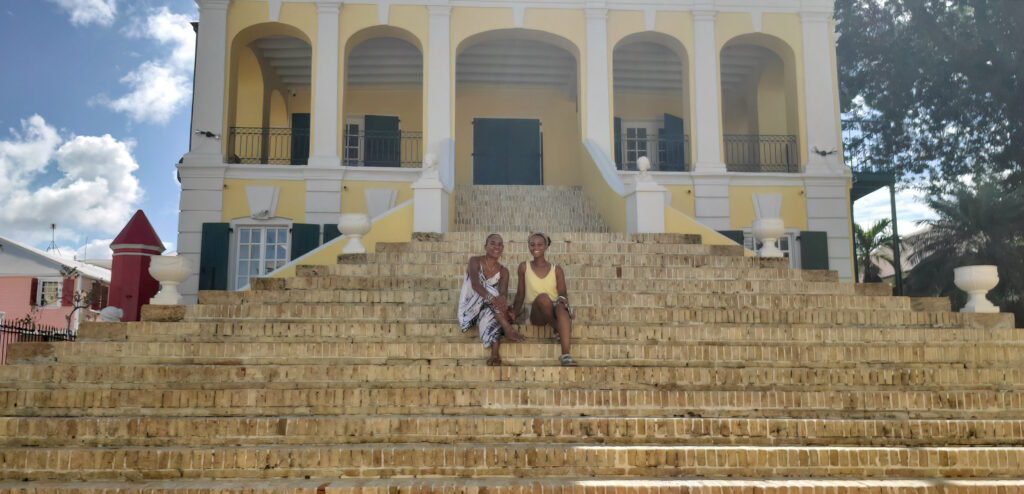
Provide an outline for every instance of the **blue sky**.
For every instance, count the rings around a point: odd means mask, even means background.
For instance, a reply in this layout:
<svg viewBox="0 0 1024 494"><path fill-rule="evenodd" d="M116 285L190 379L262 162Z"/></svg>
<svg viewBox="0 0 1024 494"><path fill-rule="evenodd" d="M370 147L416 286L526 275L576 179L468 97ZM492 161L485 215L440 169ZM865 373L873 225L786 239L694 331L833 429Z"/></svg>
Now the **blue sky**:
<svg viewBox="0 0 1024 494"><path fill-rule="evenodd" d="M137 208L145 211L161 239L173 250L176 239L179 187L174 178L174 165L187 150L190 115L194 35L188 23L198 18L194 0L6 0L0 3L0 57L6 68L0 78L0 234L43 248L50 244L50 223L56 223L57 244L62 254L83 256L88 241L88 258L109 257L107 245ZM898 202L901 234L915 230L914 221L930 214L913 191L901 192ZM889 214L888 192L880 191L858 201L854 217L863 225Z"/></svg>
<svg viewBox="0 0 1024 494"><path fill-rule="evenodd" d="M174 165L188 149L194 36L188 23L199 17L193 0L5 0L0 6L0 56L6 68L0 78L0 233L44 249L50 240L49 223L57 223L57 243L64 255L81 252L89 239L88 258L110 256L105 247L136 209L143 208L162 240L172 248L177 234L178 185L174 178Z"/></svg>

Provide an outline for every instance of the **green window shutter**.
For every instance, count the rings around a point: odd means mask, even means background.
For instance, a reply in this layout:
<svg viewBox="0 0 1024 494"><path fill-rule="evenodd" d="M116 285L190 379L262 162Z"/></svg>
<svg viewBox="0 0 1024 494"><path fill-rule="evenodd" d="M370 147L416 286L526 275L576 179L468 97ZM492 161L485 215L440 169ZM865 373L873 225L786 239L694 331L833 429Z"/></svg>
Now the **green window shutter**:
<svg viewBox="0 0 1024 494"><path fill-rule="evenodd" d="M733 241L742 246L744 245L744 234L742 230L726 230L717 232Z"/></svg>
<svg viewBox="0 0 1024 494"><path fill-rule="evenodd" d="M684 123L683 119L670 114L664 113L664 127L659 135L659 139L664 148L665 154L661 169L673 171L685 171L684 166L684 151L683 147L684 139Z"/></svg>
<svg viewBox="0 0 1024 494"><path fill-rule="evenodd" d="M331 224L323 224L323 243L325 244L341 235L336 222Z"/></svg>
<svg viewBox="0 0 1024 494"><path fill-rule="evenodd" d="M399 128L400 122L398 117L388 116L366 115L364 119L365 133L364 145L365 149L364 154L366 166L377 166L400 167L400 152L401 136Z"/></svg>
<svg viewBox="0 0 1024 494"><path fill-rule="evenodd" d="M800 236L801 268L806 269L826 270L829 269L829 262L827 238L827 232L821 232L801 231Z"/></svg>
<svg viewBox="0 0 1024 494"><path fill-rule="evenodd" d="M319 244L319 230L320 226L317 224L304 224L296 223L292 225L291 252L291 259L293 260L315 249Z"/></svg>
<svg viewBox="0 0 1024 494"><path fill-rule="evenodd" d="M200 261L199 284L199 290L226 290L229 266L228 261L230 234L230 225L226 223L203 223L202 228Z"/></svg>

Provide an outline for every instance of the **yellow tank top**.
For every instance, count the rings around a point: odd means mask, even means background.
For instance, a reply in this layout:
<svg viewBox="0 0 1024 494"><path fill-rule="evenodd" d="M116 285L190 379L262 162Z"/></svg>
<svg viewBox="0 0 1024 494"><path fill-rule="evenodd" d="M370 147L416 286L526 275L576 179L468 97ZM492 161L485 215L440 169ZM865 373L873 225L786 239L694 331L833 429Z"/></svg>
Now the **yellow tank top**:
<svg viewBox="0 0 1024 494"><path fill-rule="evenodd" d="M551 264L548 274L543 278L538 277L534 272L529 263L526 263L526 272L525 276L526 288L526 304L532 304L536 297L541 294L547 294L553 303L558 297L557 288L556 266Z"/></svg>

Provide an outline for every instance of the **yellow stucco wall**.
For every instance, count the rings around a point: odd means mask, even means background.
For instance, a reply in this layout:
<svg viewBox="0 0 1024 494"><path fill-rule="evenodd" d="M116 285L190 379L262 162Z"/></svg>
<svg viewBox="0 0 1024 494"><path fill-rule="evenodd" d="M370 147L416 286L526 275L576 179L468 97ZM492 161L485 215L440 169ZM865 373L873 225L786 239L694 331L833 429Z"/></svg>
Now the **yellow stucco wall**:
<svg viewBox="0 0 1024 494"><path fill-rule="evenodd" d="M303 180L259 180L237 179L225 179L224 184L222 204L222 221L228 222L234 219L250 216L245 186L270 186L279 188L276 217L287 218L299 223L305 223L306 188Z"/></svg>
<svg viewBox="0 0 1024 494"><path fill-rule="evenodd" d="M346 104L344 109L346 117L355 117L369 115L397 116L400 120L400 129L404 131L423 131L423 113L421 86L399 85L393 86L353 86L346 89L345 96Z"/></svg>
<svg viewBox="0 0 1024 494"><path fill-rule="evenodd" d="M672 207L665 207L665 233L690 234L700 235L702 244L711 245L737 245L734 241ZM744 255L753 257L754 253L745 249Z"/></svg>
<svg viewBox="0 0 1024 494"><path fill-rule="evenodd" d="M581 143L579 147L580 167L579 180L587 197L597 208L611 232L626 232L626 199L613 190L604 178L585 146Z"/></svg>
<svg viewBox="0 0 1024 494"><path fill-rule="evenodd" d="M579 156L578 152L581 141L575 101L570 98L566 91L551 87L535 86L465 84L458 87L455 118L456 128L455 140L456 148L455 178L457 184L473 184L473 132L472 119L477 118L519 118L540 119L543 138L544 185L578 185Z"/></svg>
<svg viewBox="0 0 1024 494"><path fill-rule="evenodd" d="M803 186L734 186L729 188L730 214L730 228L735 229L750 228L756 216L752 198L753 194L780 194L782 198L782 204L780 213L786 228L796 228L802 230L807 230L807 217L806 200Z"/></svg>
<svg viewBox="0 0 1024 494"><path fill-rule="evenodd" d="M413 204L409 203L388 215L374 222L369 233L362 237L361 242L368 252L374 252L377 242L410 242L413 220ZM276 278L295 277L297 264L308 265L327 265L336 264L338 256L351 239L344 237L338 237L309 254L301 258L297 263L289 265L274 273L271 277Z"/></svg>
<svg viewBox="0 0 1024 494"><path fill-rule="evenodd" d="M367 208L365 191L369 189L390 189L396 191L396 200L395 204L401 204L408 200L412 199L413 192L410 187L410 182L357 181L346 180L342 182L343 189L341 193L341 202L340 206L343 213L367 213Z"/></svg>
<svg viewBox="0 0 1024 494"><path fill-rule="evenodd" d="M670 206L674 209L689 216L695 216L695 201L693 191L693 186L689 185L663 185L671 193L671 199Z"/></svg>

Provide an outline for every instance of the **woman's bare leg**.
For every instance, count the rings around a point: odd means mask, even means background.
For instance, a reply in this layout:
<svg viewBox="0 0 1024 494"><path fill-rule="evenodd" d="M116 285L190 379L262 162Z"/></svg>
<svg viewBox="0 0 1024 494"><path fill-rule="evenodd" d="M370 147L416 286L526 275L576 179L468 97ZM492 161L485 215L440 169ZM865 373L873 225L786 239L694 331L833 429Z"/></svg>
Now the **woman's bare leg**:
<svg viewBox="0 0 1024 494"><path fill-rule="evenodd" d="M494 366L501 365L502 361L500 355L500 339L492 343L491 347L491 356L487 361L487 365Z"/></svg>
<svg viewBox="0 0 1024 494"><path fill-rule="evenodd" d="M531 316L531 323L538 325L547 325L552 327L558 334L563 355L570 353L571 321L567 310L563 307L556 307L547 294L541 294L533 301Z"/></svg>

